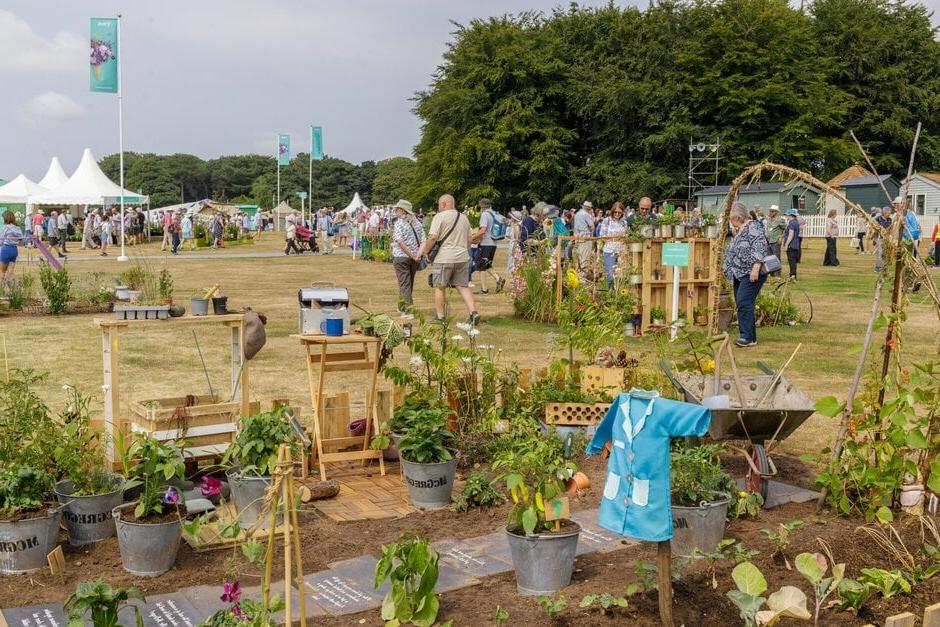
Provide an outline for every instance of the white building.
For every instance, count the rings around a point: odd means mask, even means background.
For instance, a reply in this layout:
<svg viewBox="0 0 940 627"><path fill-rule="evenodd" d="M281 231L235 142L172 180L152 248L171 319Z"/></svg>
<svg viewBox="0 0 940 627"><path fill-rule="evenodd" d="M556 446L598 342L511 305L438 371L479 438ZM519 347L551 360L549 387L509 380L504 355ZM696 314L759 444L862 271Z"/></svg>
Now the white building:
<svg viewBox="0 0 940 627"><path fill-rule="evenodd" d="M940 216L940 173L928 172L916 172L907 183L907 193L910 205L918 216Z"/></svg>

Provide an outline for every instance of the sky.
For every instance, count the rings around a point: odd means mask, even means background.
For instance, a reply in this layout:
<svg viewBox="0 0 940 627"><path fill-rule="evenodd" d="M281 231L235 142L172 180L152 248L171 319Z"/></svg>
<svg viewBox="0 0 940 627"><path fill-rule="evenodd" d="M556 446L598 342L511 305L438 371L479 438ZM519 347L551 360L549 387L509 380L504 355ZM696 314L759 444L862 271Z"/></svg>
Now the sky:
<svg viewBox="0 0 940 627"><path fill-rule="evenodd" d="M89 18L122 15L120 60L123 64L124 146L127 151L196 154L203 158L246 153L274 154L277 133L290 133L293 153L309 151L309 125L323 126L325 153L356 163L412 153L421 132L409 98L428 84L454 29L451 20L466 24L473 18L527 10L551 10L559 0L210 0L161 0L157 2L76 2L72 0L4 0L0 5L0 116L4 130L0 146L0 178L11 179L21 172L38 182L53 155L59 157L68 175L75 169L86 146L99 157L118 151L117 97L89 92L88 55ZM599 0L582 3L591 6L607 3Z"/></svg>
<svg viewBox="0 0 940 627"><path fill-rule="evenodd" d="M545 0L188 0L77 2L73 0L4 0L0 6L0 116L3 132L0 142L0 179L10 179L22 172L37 182L43 175L52 156L58 156L70 175L87 146L99 157L118 151L117 97L89 92L88 44L89 18L123 15L120 58L123 65L125 150L165 154L181 152L212 158L221 155L275 152L277 133L290 133L293 153L309 151L309 125L323 126L325 153L356 163L412 153L421 132L409 99L428 84L454 29L451 20L465 24L472 19L530 10L547 12L568 2ZM647 4L648 0L615 0L618 5ZM605 5L608 0L582 0L582 6ZM940 9L940 0L925 0L930 10Z"/></svg>

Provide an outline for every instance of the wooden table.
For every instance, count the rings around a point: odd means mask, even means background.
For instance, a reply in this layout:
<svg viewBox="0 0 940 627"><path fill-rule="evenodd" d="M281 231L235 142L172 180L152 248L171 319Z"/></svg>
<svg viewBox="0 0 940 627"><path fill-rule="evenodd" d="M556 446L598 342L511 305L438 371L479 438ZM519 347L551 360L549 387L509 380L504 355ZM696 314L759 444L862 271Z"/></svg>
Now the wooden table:
<svg viewBox="0 0 940 627"><path fill-rule="evenodd" d="M134 328L147 327L219 324L231 329L231 394L233 398L240 393L240 411L242 416L250 416L249 381L249 368L243 352L244 340L244 314L225 314L221 315L193 316L190 315L162 320L125 320L97 318L93 321L101 329L102 341L104 408L104 422L105 430L108 435L107 451L109 459L114 463L119 462L114 450L113 439L115 428L115 415L119 410L119 345L118 338L120 334Z"/></svg>
<svg viewBox="0 0 940 627"><path fill-rule="evenodd" d="M381 475L385 475L383 451L369 449L372 432L378 432L378 419L376 403L376 389L380 355L383 343L381 338L356 334L333 336L311 334L290 336L298 339L304 348L312 406L314 410L314 439L321 480L327 480L326 464L333 462L378 459ZM371 373L366 395L365 431L363 436L323 437L324 428L320 421L326 420L324 397L326 375L331 372L347 372L364 371ZM338 452L334 450L361 444L361 450ZM335 425L341 431L348 431L348 425Z"/></svg>

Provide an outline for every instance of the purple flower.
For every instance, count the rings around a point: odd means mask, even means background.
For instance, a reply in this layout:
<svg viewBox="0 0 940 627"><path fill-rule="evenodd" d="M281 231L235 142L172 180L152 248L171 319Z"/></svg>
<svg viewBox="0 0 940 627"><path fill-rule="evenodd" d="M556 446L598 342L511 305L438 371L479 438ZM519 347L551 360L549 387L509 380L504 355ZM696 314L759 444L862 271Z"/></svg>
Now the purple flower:
<svg viewBox="0 0 940 627"><path fill-rule="evenodd" d="M113 48L109 42L98 40L92 40L90 44L90 63L93 65L99 65L113 58Z"/></svg>
<svg viewBox="0 0 940 627"><path fill-rule="evenodd" d="M204 476L201 480L201 488L200 486L201 494L205 497L217 496L221 493L222 483L220 480L210 476Z"/></svg>
<svg viewBox="0 0 940 627"><path fill-rule="evenodd" d="M165 495L162 500L164 504L172 504L174 505L178 503L180 499L180 493L176 489L172 487L168 487Z"/></svg>
<svg viewBox="0 0 940 627"><path fill-rule="evenodd" d="M220 597L220 600L226 603L236 604L239 602L241 593L240 584L238 581L232 582L224 581L223 586L223 593Z"/></svg>

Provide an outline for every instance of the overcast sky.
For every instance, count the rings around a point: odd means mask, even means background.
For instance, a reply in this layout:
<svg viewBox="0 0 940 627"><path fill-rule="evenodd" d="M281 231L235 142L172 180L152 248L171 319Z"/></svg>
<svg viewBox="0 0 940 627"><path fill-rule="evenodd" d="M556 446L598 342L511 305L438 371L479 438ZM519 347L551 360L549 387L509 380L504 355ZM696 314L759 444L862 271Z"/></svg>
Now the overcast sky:
<svg viewBox="0 0 940 627"><path fill-rule="evenodd" d="M77 2L73 0L4 0L0 8L0 119L4 123L0 151L0 178L9 179L22 172L38 182L52 155L58 155L69 175L77 165L83 147L90 147L98 157L118 151L116 96L89 93L88 46L89 18L123 14L122 51L126 150L163 153L186 152L209 158L225 154L274 153L277 132L291 133L293 153L309 150L309 124L322 125L326 153L354 162L410 154L419 136L418 120L411 112L410 96L427 85L453 30L450 20L466 23L472 18L526 10L548 10L563 3L558 0L165 0L153 2ZM586 0L585 6L606 4L606 0ZM617 5L635 4L637 0L618 0ZM940 0L926 1L935 10Z"/></svg>

